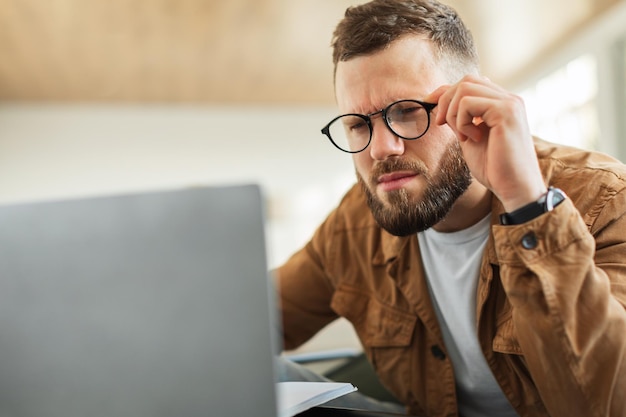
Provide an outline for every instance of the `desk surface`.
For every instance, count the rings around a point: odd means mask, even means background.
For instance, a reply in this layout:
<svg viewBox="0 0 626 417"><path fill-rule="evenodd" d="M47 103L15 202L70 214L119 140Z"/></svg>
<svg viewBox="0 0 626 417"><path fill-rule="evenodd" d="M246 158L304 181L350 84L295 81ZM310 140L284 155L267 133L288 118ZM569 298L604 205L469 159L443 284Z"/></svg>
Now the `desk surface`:
<svg viewBox="0 0 626 417"><path fill-rule="evenodd" d="M410 417L403 414L390 413L369 411L355 410L321 407L316 407L297 415L300 417L401 417L399 416Z"/></svg>

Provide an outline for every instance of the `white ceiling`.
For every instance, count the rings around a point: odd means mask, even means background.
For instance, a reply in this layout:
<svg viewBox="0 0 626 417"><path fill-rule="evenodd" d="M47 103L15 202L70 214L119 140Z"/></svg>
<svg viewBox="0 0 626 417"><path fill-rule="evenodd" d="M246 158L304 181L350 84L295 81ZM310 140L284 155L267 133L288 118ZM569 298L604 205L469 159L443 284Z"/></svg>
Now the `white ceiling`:
<svg viewBox="0 0 626 417"><path fill-rule="evenodd" d="M347 6L361 2L337 0L0 0L0 100L129 102L276 103L332 104L333 98L329 42L333 29ZM483 72L496 81L506 85L518 80L527 68L580 28L620 0L451 0L474 34L483 63Z"/></svg>

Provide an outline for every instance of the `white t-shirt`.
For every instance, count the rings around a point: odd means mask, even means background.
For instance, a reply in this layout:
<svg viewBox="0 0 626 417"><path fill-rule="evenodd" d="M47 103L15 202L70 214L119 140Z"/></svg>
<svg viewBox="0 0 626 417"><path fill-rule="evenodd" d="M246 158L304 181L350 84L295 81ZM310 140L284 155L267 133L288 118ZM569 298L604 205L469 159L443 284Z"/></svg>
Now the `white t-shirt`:
<svg viewBox="0 0 626 417"><path fill-rule="evenodd" d="M464 230L451 233L440 233L431 228L418 234L420 249L430 293L442 333L446 348L454 369L460 416L464 417L509 416L518 416L505 397L486 362L478 341L476 319L476 295L480 264L490 231L490 215L476 224Z"/></svg>

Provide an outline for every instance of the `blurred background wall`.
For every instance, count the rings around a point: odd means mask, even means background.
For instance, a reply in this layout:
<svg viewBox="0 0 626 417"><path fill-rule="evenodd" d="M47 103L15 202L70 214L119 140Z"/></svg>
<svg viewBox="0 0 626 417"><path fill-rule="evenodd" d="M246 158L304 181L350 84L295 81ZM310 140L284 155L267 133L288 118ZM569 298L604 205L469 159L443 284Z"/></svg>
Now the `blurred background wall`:
<svg viewBox="0 0 626 417"><path fill-rule="evenodd" d="M269 266L276 266L304 243L354 179L350 157L336 151L318 131L335 114L330 43L332 31L347 6L361 2L335 0L0 0L0 203L212 184L255 182L262 184L268 201ZM626 0L450 0L474 34L486 76L525 97L532 130L546 139L604 151L626 161Z"/></svg>

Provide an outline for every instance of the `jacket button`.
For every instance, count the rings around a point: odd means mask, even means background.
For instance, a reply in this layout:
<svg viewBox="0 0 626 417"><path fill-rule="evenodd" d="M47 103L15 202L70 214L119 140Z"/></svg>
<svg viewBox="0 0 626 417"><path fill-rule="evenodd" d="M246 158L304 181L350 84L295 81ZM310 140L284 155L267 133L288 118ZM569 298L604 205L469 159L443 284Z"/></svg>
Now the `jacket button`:
<svg viewBox="0 0 626 417"><path fill-rule="evenodd" d="M442 349L437 345L433 345L432 347L431 345L431 352L432 354L436 359L443 360L447 357L446 356Z"/></svg>
<svg viewBox="0 0 626 417"><path fill-rule="evenodd" d="M528 250L537 248L538 243L537 238L534 232L529 232L522 237L521 243L523 248Z"/></svg>

